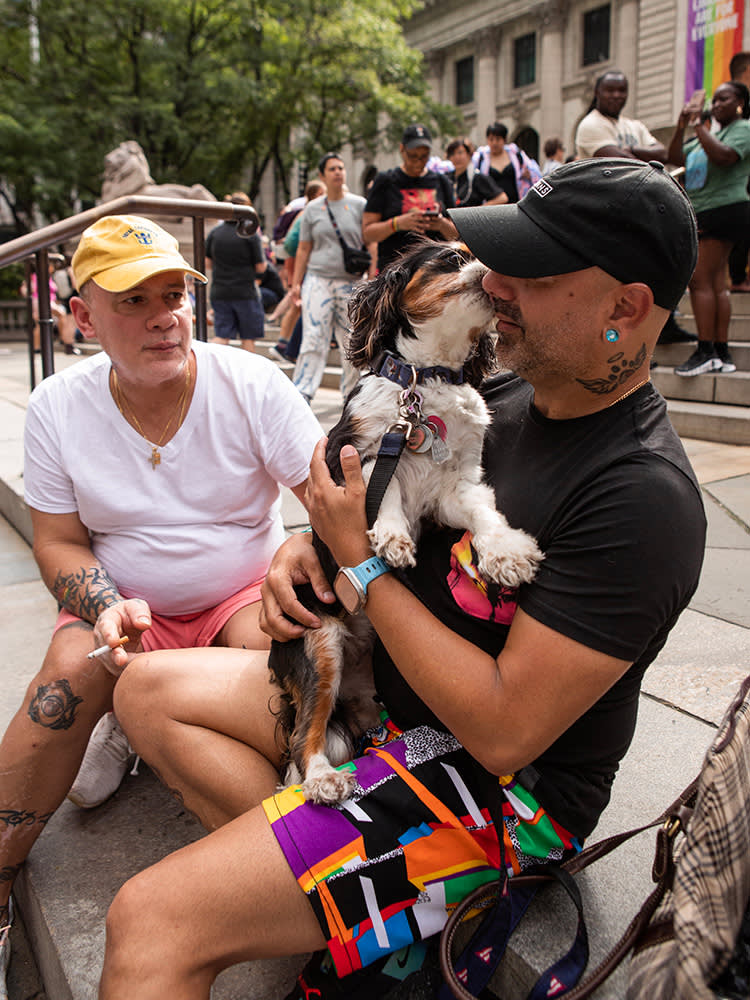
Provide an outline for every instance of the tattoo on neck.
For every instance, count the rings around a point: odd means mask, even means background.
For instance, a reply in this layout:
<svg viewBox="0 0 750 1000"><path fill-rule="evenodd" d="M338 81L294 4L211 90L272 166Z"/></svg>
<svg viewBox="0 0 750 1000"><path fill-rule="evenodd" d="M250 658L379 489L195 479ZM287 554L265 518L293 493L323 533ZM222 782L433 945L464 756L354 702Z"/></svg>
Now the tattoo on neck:
<svg viewBox="0 0 750 1000"><path fill-rule="evenodd" d="M606 395L615 391L631 378L635 372L640 369L646 358L646 345L642 344L634 359L625 360L624 352L619 351L606 360L610 370L608 377L596 379L578 379L579 384L593 393L599 395Z"/></svg>
<svg viewBox="0 0 750 1000"><path fill-rule="evenodd" d="M102 611L122 599L114 583L100 566L83 567L75 573L65 574L59 572L52 585L51 591L63 607L76 616L94 624Z"/></svg>
<svg viewBox="0 0 750 1000"><path fill-rule="evenodd" d="M75 708L84 700L80 697L75 696L68 680L61 678L47 685L39 686L29 705L28 714L31 719L42 726L54 730L67 730L72 726L75 720Z"/></svg>

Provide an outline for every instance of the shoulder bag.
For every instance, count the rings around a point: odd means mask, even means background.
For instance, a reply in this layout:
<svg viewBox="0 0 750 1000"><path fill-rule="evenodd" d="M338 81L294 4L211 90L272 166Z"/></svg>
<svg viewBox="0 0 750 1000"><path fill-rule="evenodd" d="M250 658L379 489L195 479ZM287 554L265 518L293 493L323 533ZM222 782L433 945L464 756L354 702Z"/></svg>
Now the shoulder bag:
<svg viewBox="0 0 750 1000"><path fill-rule="evenodd" d="M350 247L343 239L326 197L325 204L329 217L343 251L344 263L345 270L350 274L361 275L371 266L371 254L362 246L359 248Z"/></svg>

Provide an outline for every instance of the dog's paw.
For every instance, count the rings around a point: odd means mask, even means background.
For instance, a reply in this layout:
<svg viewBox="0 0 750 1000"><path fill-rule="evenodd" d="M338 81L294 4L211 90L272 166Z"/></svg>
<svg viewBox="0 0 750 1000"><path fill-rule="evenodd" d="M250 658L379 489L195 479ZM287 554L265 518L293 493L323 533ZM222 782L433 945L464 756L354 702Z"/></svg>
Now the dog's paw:
<svg viewBox="0 0 750 1000"><path fill-rule="evenodd" d="M307 778L302 785L302 791L307 799L316 803L326 805L336 805L349 798L354 788L355 782L353 774L347 770L341 771L330 767L317 769L315 775Z"/></svg>
<svg viewBox="0 0 750 1000"><path fill-rule="evenodd" d="M368 537L375 553L391 565L395 567L410 567L416 565L416 548L412 539L407 535L393 532L375 527L368 532Z"/></svg>
<svg viewBox="0 0 750 1000"><path fill-rule="evenodd" d="M491 580L513 589L524 583L529 583L535 576L539 563L544 557L533 538L522 530L510 529L495 537L474 537L473 543L479 557L478 564L479 573L484 579Z"/></svg>

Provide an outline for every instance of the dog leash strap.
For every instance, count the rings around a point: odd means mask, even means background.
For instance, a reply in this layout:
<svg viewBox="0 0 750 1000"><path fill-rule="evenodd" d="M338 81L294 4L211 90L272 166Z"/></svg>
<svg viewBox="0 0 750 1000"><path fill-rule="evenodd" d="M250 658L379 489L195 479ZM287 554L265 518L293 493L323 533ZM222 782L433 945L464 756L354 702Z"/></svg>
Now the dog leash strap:
<svg viewBox="0 0 750 1000"><path fill-rule="evenodd" d="M388 485L395 471L407 440L406 430L400 425L396 425L383 436L377 458L368 485L366 496L366 512L368 528L372 528L377 516L384 495Z"/></svg>

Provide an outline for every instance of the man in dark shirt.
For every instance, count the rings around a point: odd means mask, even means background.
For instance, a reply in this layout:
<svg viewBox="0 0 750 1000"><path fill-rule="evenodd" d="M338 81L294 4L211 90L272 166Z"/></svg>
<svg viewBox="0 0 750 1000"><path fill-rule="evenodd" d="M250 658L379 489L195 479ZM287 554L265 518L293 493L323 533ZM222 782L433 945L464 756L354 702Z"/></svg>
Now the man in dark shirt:
<svg viewBox="0 0 750 1000"><path fill-rule="evenodd" d="M492 416L483 455L486 475L510 524L534 534L545 556L533 581L513 590L482 581L468 534L434 527L421 536L416 568L399 575L373 556L367 530L364 484L358 454L349 444L340 450L343 485L333 483L325 463L325 441L316 448L306 498L312 524L339 565L366 583L360 604L377 633L376 686L385 710L380 727L366 734L362 756L345 765L355 778L352 798L335 809L308 803L298 785L274 794L280 754L274 746L275 716L257 710L273 696L259 655L230 650L154 654L149 662L132 662L118 686L118 712L137 750L206 822L226 826L131 880L111 908L101 1000L159 995L204 996L212 977L233 961L327 948L341 976L441 930L451 906L505 867L510 875L576 851L595 826L634 731L640 680L697 587L705 541L705 519L698 484L649 374L649 361L665 318L684 292L697 258L697 229L689 200L660 165L606 158L571 163L538 181L518 204L456 209L450 214L462 239L489 269L482 283L495 309L498 359L507 372L488 381L483 391ZM265 629L277 639L296 637L322 623L296 600L292 584L309 579L322 601L335 600L306 535L294 535L277 553L263 588ZM224 754L243 761L222 779L213 770L210 793L193 760L196 741L209 726ZM151 688L167 671L178 700ZM153 706L179 704L179 716L156 717ZM307 996L313 986L305 979L289 997Z"/></svg>
<svg viewBox="0 0 750 1000"><path fill-rule="evenodd" d="M238 235L238 222L231 220L220 224L209 233L206 240L206 260L212 277L210 295L214 324L214 340L218 343L228 344L230 340L239 339L244 350L254 351L254 339L262 339L264 332L264 313L261 295L255 281L266 272L267 263L259 233L255 233L249 238ZM236 192L228 199L235 204L251 205L249 197L241 192Z"/></svg>
<svg viewBox="0 0 750 1000"><path fill-rule="evenodd" d="M453 187L447 176L427 169L432 143L430 133L424 125L409 125L404 131L400 148L402 165L380 173L376 176L369 194L363 217L363 239L365 243L378 242L378 267L381 271L412 243L417 236L424 235L438 240L455 238L457 231L445 212L455 205Z"/></svg>

